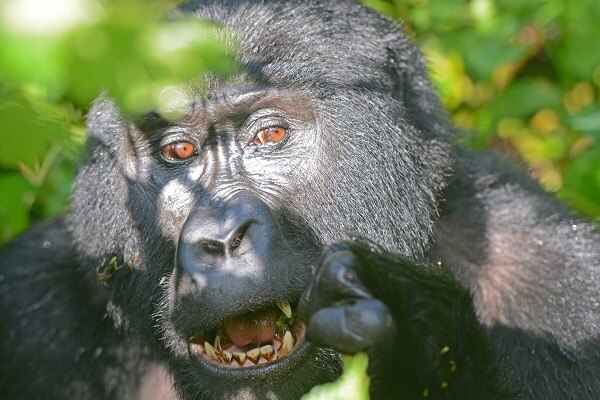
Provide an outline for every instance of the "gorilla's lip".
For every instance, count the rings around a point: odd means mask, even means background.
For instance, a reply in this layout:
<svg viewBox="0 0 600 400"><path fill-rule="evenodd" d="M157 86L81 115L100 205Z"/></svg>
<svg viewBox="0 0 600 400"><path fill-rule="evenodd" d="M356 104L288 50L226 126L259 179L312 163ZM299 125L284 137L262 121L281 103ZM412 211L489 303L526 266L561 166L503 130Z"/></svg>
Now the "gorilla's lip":
<svg viewBox="0 0 600 400"><path fill-rule="evenodd" d="M199 332L188 339L188 351L190 356L213 368L231 370L246 370L267 369L285 364L285 360L292 361L293 356L305 347L305 326L294 314L293 309L288 302L279 302L277 305L239 315L224 322L217 330L210 332Z"/></svg>

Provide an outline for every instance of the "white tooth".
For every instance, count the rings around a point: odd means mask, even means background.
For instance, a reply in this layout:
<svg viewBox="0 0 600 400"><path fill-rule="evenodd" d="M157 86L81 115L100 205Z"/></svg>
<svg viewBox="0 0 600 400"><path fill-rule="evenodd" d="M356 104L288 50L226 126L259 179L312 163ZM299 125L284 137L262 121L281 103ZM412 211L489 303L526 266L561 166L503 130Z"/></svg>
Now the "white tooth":
<svg viewBox="0 0 600 400"><path fill-rule="evenodd" d="M274 350L272 346L270 345L267 345L260 347L260 353L263 358L269 361L273 358L274 354Z"/></svg>
<svg viewBox="0 0 600 400"><path fill-rule="evenodd" d="M284 335L282 344L280 349L279 350L279 355L282 357L288 355L292 350L294 346L294 340L292 335L290 331L286 331Z"/></svg>
<svg viewBox="0 0 600 400"><path fill-rule="evenodd" d="M222 352L223 358L223 360L228 364L230 364L232 361L233 357L232 353L225 351Z"/></svg>
<svg viewBox="0 0 600 400"><path fill-rule="evenodd" d="M222 351L221 342L220 336L218 335L217 334L214 343L214 348L218 350L219 352Z"/></svg>
<svg viewBox="0 0 600 400"><path fill-rule="evenodd" d="M292 317L292 311L289 302L278 302L277 305L288 319Z"/></svg>
<svg viewBox="0 0 600 400"><path fill-rule="evenodd" d="M246 352L248 358L255 364L259 361L260 357L260 349L258 348L254 349L253 349Z"/></svg>
<svg viewBox="0 0 600 400"><path fill-rule="evenodd" d="M220 358L217 352L213 346L207 342L205 342L204 345L205 351L209 358L210 358L216 361L220 361Z"/></svg>
<svg viewBox="0 0 600 400"><path fill-rule="evenodd" d="M246 353L242 352L235 352L233 355L240 366L244 366L243 365L246 359Z"/></svg>

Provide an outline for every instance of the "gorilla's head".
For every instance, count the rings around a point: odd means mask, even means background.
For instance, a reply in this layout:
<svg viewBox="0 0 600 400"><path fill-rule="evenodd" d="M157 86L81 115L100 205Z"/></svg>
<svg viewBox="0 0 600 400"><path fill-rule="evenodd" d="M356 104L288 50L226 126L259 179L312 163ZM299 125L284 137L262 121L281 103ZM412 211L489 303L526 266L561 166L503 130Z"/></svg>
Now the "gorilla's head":
<svg viewBox="0 0 600 400"><path fill-rule="evenodd" d="M138 122L125 119L109 99L98 100L89 114L88 156L79 173L70 214L71 228L89 276L107 296L109 314L122 329L139 335L169 364L184 398L297 398L315 384L334 378L339 372L339 356L332 351L315 347L304 339L304 324L295 309L311 277L311 269L325 246L350 237L362 236L388 249L418 258L426 250L448 161L449 125L425 76L422 58L396 25L351 1L261 1L196 1L180 10L224 25L240 44L239 57L244 72L226 79L204 79L209 85L195 95L189 116L175 125L150 114Z"/></svg>

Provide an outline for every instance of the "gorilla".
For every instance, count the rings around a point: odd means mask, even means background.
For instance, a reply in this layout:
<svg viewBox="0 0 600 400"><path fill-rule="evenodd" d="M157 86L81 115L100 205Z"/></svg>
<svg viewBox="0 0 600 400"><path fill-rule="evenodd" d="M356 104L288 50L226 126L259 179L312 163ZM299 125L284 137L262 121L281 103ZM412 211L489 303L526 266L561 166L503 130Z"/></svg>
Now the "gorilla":
<svg viewBox="0 0 600 400"><path fill-rule="evenodd" d="M172 123L151 112L139 118L126 117L107 96L96 101L88 115L87 154L79 169L68 214L34 228L3 248L0 258L0 397L4 399L298 399L315 385L335 379L341 373L341 354L368 353L372 399L452 398L457 399L600 399L600 235L594 226L579 219L504 157L485 152L475 152L456 145L456 133L427 79L423 58L398 25L350 0L236 1L200 0L182 6L175 14L196 16L226 27L242 69L233 77L204 76L194 90L186 117Z"/></svg>

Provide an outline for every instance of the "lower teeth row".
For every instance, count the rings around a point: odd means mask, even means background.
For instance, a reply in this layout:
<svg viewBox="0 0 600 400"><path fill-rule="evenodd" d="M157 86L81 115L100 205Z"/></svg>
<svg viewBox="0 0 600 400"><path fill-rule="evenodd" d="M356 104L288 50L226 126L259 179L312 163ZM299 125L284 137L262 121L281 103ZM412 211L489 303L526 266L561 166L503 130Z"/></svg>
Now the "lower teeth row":
<svg viewBox="0 0 600 400"><path fill-rule="evenodd" d="M267 361L273 361L274 359L286 356L291 352L295 344L293 336L289 330L286 330L283 336L280 348L276 352L272 345L266 345L249 350L245 352L231 352L220 349L220 344L218 340L216 341L214 346L207 342L204 343L204 350L207 356L212 360L220 363L229 365L235 360L239 366L243 366L247 359L254 364L257 364L261 358Z"/></svg>

